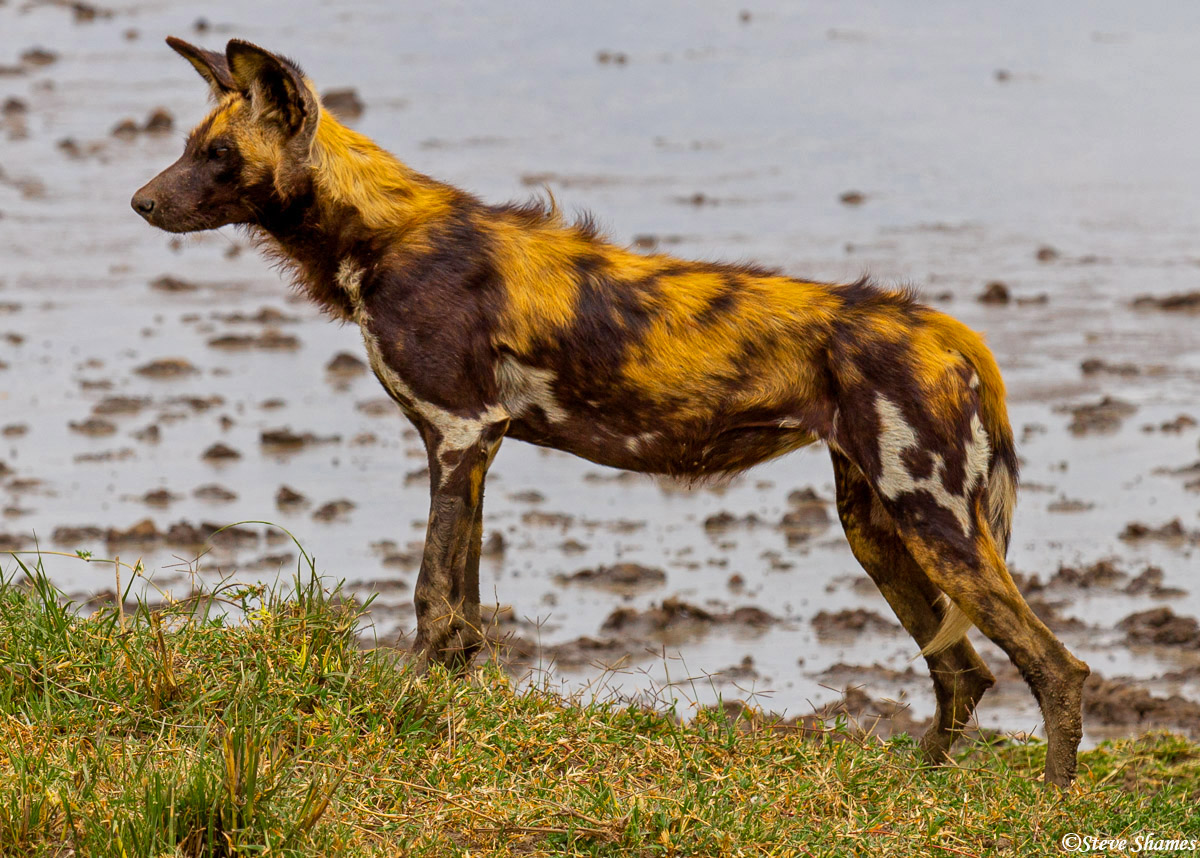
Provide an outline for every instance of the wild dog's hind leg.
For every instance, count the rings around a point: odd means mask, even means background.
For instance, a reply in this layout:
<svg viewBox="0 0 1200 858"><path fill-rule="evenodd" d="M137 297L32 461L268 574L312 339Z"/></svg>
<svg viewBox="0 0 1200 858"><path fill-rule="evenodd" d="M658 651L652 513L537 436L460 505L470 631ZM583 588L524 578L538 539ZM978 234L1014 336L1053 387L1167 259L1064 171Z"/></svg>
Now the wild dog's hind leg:
<svg viewBox="0 0 1200 858"><path fill-rule="evenodd" d="M435 662L455 667L467 664L483 644L480 616L479 570L482 536L482 500L486 473L509 424L505 421L479 424L474 432L457 431L452 439L430 426L421 426L429 454L431 486L431 508L422 562L414 596L417 619L416 650L424 664Z"/></svg>
<svg viewBox="0 0 1200 858"><path fill-rule="evenodd" d="M868 481L850 460L836 451L831 451L837 489L838 512L854 555L875 583L905 628L923 649L934 638L944 614L941 593L912 557ZM921 740L921 749L930 763L941 764L971 716L980 698L994 683L994 677L965 636L947 649L926 657L933 682L937 707L933 721Z"/></svg>
<svg viewBox="0 0 1200 858"><path fill-rule="evenodd" d="M1089 671L1034 614L1015 585L992 534L986 510L990 455L988 438L979 418L979 401L972 387L953 387L953 376L946 376L938 407L920 401L908 406L877 392L872 413L860 411L846 419L857 422L855 461L868 461L872 485L895 525L901 540L935 586L950 598L982 632L1005 651L1029 685L1043 712L1047 738L1046 782L1066 787L1075 775L1077 749L1082 733L1082 688ZM865 439L872 439L873 449L866 450Z"/></svg>
<svg viewBox="0 0 1200 858"><path fill-rule="evenodd" d="M976 504L974 544L965 545L958 539L948 540L931 528L915 523L911 516L899 527L906 545L937 587L947 594L976 626L1005 651L1031 688L1043 714L1047 741L1045 781L1065 788L1075 777L1077 749L1082 736L1082 687L1090 671L1085 663L1074 657L1035 614L1022 597L989 535L978 526L985 520L981 505Z"/></svg>

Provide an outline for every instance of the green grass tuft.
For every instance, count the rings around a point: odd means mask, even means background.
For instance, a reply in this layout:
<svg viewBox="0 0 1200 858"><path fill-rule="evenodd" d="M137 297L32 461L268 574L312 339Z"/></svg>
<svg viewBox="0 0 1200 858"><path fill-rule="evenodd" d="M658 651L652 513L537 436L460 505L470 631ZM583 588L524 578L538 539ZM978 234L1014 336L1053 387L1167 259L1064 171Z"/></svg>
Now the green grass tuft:
<svg viewBox="0 0 1200 858"><path fill-rule="evenodd" d="M310 578L284 589L228 588L218 595L233 611L217 613L215 598L80 616L49 583L40 566L18 562L15 579L0 581L0 854L15 856L515 855L1019 855L1055 853L1064 833L1198 837L1193 811L1200 796L1200 745L1163 733L1106 744L1081 756L1080 782L1065 796L1034 781L1044 758L1041 744L978 745L964 753L957 768L926 769L907 736L881 743L836 728L815 737L760 728L706 710L684 725L667 713L619 703L580 703L541 687L518 688L492 664L454 678L436 670L419 678L394 649L361 650L357 632L362 609Z"/></svg>

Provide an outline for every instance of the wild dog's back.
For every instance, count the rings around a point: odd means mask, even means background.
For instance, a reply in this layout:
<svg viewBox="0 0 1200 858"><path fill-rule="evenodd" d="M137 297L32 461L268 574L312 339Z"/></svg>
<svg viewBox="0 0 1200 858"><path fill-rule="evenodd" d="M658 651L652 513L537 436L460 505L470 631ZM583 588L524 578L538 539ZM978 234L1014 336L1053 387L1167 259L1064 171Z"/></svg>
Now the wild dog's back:
<svg viewBox="0 0 1200 858"><path fill-rule="evenodd" d="M504 301L492 340L498 353L499 392L514 420L510 435L561 448L605 464L654 472L704 474L738 470L816 439L829 428L830 407L823 355L841 302L836 287L792 279L759 268L679 260L665 255L644 256L603 241L589 229L561 224L552 213L535 221L527 209L520 229L515 229L502 209L480 223L485 234L500 234L494 258Z"/></svg>

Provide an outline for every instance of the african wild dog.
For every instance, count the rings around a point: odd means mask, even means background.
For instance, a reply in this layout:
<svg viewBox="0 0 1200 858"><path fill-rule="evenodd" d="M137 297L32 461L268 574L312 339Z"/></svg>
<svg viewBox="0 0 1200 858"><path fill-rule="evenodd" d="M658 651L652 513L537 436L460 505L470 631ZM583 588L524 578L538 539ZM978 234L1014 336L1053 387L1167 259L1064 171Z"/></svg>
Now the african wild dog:
<svg viewBox="0 0 1200 858"><path fill-rule="evenodd" d="M1044 713L1048 743L1046 780L1062 786L1073 779L1081 730L1081 689L1088 671L1028 608L1004 564L1017 485L1017 461L998 367L978 334L904 293L861 282L839 285L798 280L764 269L639 254L607 242L588 222L566 223L552 205L496 206L416 172L324 111L314 88L291 61L236 39L220 55L170 37L169 44L208 81L216 106L191 135L181 158L136 193L131 204L151 225L177 233L242 224L293 271L296 283L331 316L358 324L376 377L420 432L429 453L432 504L416 595L418 650L425 662L463 663L480 648L479 573L484 476L504 436L564 450L606 466L694 479L737 472L810 443L824 440L833 457L839 514L855 555L919 644L932 672L938 711L921 745L930 761L942 762L993 677L964 634L972 623L1005 650L1027 680Z"/></svg>

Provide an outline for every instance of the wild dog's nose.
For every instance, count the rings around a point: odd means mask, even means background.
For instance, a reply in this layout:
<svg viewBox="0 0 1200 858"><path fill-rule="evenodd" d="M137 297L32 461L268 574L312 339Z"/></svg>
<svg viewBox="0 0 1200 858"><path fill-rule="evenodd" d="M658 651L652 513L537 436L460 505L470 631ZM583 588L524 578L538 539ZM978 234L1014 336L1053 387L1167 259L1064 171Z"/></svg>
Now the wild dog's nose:
<svg viewBox="0 0 1200 858"><path fill-rule="evenodd" d="M136 195L131 199L131 204L134 210L141 216L146 217L152 212L155 207L155 203L154 199L140 195Z"/></svg>

